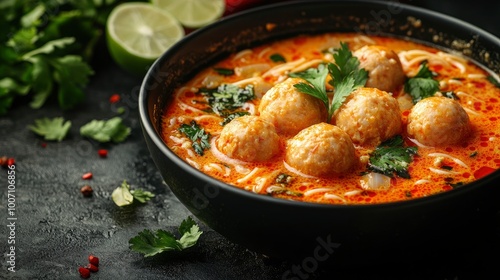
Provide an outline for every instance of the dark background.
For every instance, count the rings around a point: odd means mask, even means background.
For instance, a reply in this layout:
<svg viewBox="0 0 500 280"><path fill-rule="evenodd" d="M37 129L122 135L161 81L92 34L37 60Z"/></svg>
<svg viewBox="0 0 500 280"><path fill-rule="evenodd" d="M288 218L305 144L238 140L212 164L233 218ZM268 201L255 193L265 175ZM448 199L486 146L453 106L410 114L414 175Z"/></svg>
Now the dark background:
<svg viewBox="0 0 500 280"><path fill-rule="evenodd" d="M16 215L16 273L8 273L6 269L7 238L6 201L6 168L0 171L0 247L3 255L0 279L79 279L77 268L88 263L87 256L92 253L100 258L100 271L92 274L90 279L282 279L284 274L301 262L271 259L232 243L200 223L204 233L196 246L182 253L166 254L148 259L128 249L128 240L144 229L175 231L180 222L190 214L164 184L147 150L140 127L136 102L141 79L130 75L117 67L109 57L104 47L94 58L93 65L96 72L86 90L87 99L83 105L72 111L62 111L52 102L38 110L29 109L25 100L17 101L7 117L0 117L0 156L4 155L16 158ZM410 259L385 256L382 251L378 260L365 259L362 255L357 259L339 263L329 262L320 263L317 269L296 279L479 279L486 275L498 279L499 223L498 219L478 238L455 240L456 247L426 252L422 258ZM500 4L483 1L430 1L399 1L408 4L424 7L462 19L500 37L499 13ZM128 126L132 128L132 134L124 143L104 145L80 137L78 128L92 119L107 119L117 115L117 107L123 107L127 110L122 116ZM46 142L25 128L39 118L61 116L73 122L68 138L61 142ZM111 200L111 192L125 179L135 188L143 188L157 195L146 204L119 208ZM87 183L94 188L93 197L84 198L79 189ZM123 99L113 106L107 99L117 92ZM109 150L109 158L100 158L96 152L101 147ZM93 172L93 179L86 181L80 177L87 172Z"/></svg>

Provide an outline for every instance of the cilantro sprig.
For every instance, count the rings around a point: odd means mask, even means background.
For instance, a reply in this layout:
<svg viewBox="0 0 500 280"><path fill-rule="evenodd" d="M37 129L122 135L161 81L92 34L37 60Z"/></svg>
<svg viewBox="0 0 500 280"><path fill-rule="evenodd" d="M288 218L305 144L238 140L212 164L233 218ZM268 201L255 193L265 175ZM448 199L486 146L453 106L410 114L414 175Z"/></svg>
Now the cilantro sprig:
<svg viewBox="0 0 500 280"><path fill-rule="evenodd" d="M145 229L136 236L129 240L129 246L131 250L142 254L146 257L150 257L164 252L173 251L181 251L196 245L200 236L201 236L203 232L191 217L189 217L183 220L178 228L178 232L181 238L177 238L173 233L159 229L154 232L148 229Z"/></svg>
<svg viewBox="0 0 500 280"><path fill-rule="evenodd" d="M129 185L125 179L120 186L115 189L112 193L112 199L117 206L124 206L132 204L136 200L141 203L145 203L155 196L154 194L148 191L141 189L137 189L131 190Z"/></svg>
<svg viewBox="0 0 500 280"><path fill-rule="evenodd" d="M204 154L204 151L210 148L210 134L208 133L194 121L189 124L183 124L179 127L179 131L191 140L194 151L201 156Z"/></svg>
<svg viewBox="0 0 500 280"><path fill-rule="evenodd" d="M360 87L364 86L368 78L368 73L365 69L359 68L360 63L357 57L353 56L347 44L341 42L341 47L334 50L333 56L336 63L328 63L327 65L321 64L315 69L311 68L301 72L288 74L289 76L301 78L307 81L307 83L299 83L294 86L300 91L320 99L324 104L328 112L328 122L330 122L332 117L335 112L342 104L350 93ZM326 90L326 79L329 74L332 79L328 82L334 87L334 94L331 103Z"/></svg>
<svg viewBox="0 0 500 280"><path fill-rule="evenodd" d="M402 178L410 178L408 168L413 159L413 155L417 155L418 147L405 147L403 139L401 135L396 135L396 136L381 143L370 156L368 166L368 170L385 175L389 177L394 177L394 174Z"/></svg>
<svg viewBox="0 0 500 280"><path fill-rule="evenodd" d="M111 141L117 143L122 142L130 135L131 129L123 124L123 120L119 117L115 117L108 120L93 120L86 124L80 128L80 134L85 137L91 138L102 143Z"/></svg>
<svg viewBox="0 0 500 280"><path fill-rule="evenodd" d="M38 119L34 120L34 125L29 125L28 128L35 133L39 135L44 137L45 140L49 141L53 140L55 141L59 141L63 140L66 136L71 126L71 121L66 121L61 117L57 117L52 119L46 118Z"/></svg>
<svg viewBox="0 0 500 280"><path fill-rule="evenodd" d="M435 93L439 91L439 82L435 78L438 74L430 70L427 64L427 61L423 61L420 65L418 72L414 77L410 78L405 82L404 89L405 92L409 93L412 98L413 103L415 104L421 100L428 97L434 96Z"/></svg>

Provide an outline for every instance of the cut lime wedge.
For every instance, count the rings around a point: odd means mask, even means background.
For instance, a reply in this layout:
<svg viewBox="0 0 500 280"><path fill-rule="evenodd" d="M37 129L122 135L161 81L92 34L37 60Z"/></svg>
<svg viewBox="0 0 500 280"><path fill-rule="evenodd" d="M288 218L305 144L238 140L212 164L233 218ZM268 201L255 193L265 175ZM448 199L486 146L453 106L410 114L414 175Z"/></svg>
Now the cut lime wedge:
<svg viewBox="0 0 500 280"><path fill-rule="evenodd" d="M151 0L152 4L172 14L180 21L183 26L190 28L199 28L214 22L222 16L225 10L225 0Z"/></svg>
<svg viewBox="0 0 500 280"><path fill-rule="evenodd" d="M108 48L112 57L117 64L124 69L136 75L144 75L154 61L170 47L178 41L184 36L184 30L178 20L169 13L148 3L131 3L118 4L111 12L107 20L106 27L106 36Z"/></svg>

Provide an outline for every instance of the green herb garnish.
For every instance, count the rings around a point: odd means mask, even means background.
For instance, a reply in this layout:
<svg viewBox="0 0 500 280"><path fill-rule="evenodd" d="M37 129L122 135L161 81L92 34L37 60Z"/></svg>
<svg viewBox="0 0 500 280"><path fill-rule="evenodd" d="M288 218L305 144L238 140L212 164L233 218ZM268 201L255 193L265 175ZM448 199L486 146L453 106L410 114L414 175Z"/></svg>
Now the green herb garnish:
<svg viewBox="0 0 500 280"><path fill-rule="evenodd" d="M208 133L193 120L190 125L186 124L182 124L179 129L179 131L188 137L192 142L192 146L194 150L198 155L202 156L205 150L210 148L210 144L209 140L211 135Z"/></svg>
<svg viewBox="0 0 500 280"><path fill-rule="evenodd" d="M249 115L250 113L246 111L239 111L237 112L236 112L228 114L224 114L224 119L220 124L223 126L227 124L234 119L242 116Z"/></svg>
<svg viewBox="0 0 500 280"><path fill-rule="evenodd" d="M64 121L65 118L59 117L51 119L47 118L38 119L34 120L35 124L27 127L38 135L43 136L45 140L54 140L59 141L63 140L66 136L71 126L71 121Z"/></svg>
<svg viewBox="0 0 500 280"><path fill-rule="evenodd" d="M429 69L427 65L427 61L423 61L420 66L417 74L413 77L408 79L405 83L404 87L404 91L410 94L412 98L414 104L425 98L429 97L434 96L435 93L439 91L439 82L433 78L437 76L437 74Z"/></svg>
<svg viewBox="0 0 500 280"><path fill-rule="evenodd" d="M248 85L241 89L239 86L231 84L224 84L212 90L206 89L200 89L201 94L207 96L209 105L214 112L219 115L229 114L232 111L240 108L248 101L252 100L254 97L253 85Z"/></svg>
<svg viewBox="0 0 500 280"><path fill-rule="evenodd" d="M346 43L341 43L341 48L334 51L333 55L335 63L328 63L326 67L321 63L316 69L312 68L302 72L294 73L290 74L291 77L296 77L304 79L308 83L299 83L294 86L300 91L318 98L323 102L328 112L328 122L330 122L334 113L342 104L348 95L356 89L365 85L368 77L368 71L359 68L359 61L357 57L353 56ZM334 95L331 104L328 97L325 84L328 73L332 79L329 83L334 87Z"/></svg>
<svg viewBox="0 0 500 280"><path fill-rule="evenodd" d="M102 142L109 142L111 141L116 143L122 142L127 138L131 131L131 129L123 124L121 117L115 117L108 120L93 120L80 128L80 134L85 137L91 138L97 141Z"/></svg>
<svg viewBox="0 0 500 280"><path fill-rule="evenodd" d="M282 63L286 62L286 59L280 54L279 54L275 53L277 54L272 54L270 57L271 60L276 63Z"/></svg>
<svg viewBox="0 0 500 280"><path fill-rule="evenodd" d="M79 1L0 1L0 73L0 115L7 113L16 98L27 95L31 107L36 109L42 107L50 97L55 97L61 109L71 109L84 100L84 87L89 83L89 77L94 73L89 63L97 43L102 37L107 17L114 6L123 1L117 0L97 1L89 0Z"/></svg>
<svg viewBox="0 0 500 280"><path fill-rule="evenodd" d="M112 192L112 199L118 207L124 206L132 204L136 200L142 203L144 203L148 201L155 196L152 192L146 191L142 189L138 189L130 190L130 186L125 179L121 185Z"/></svg>
<svg viewBox="0 0 500 280"><path fill-rule="evenodd" d="M381 143L370 156L368 166L368 170L391 177L395 174L399 177L409 179L410 177L408 170L409 165L413 160L413 155L417 154L417 147L404 147L404 142L401 135L396 135L396 136Z"/></svg>
<svg viewBox="0 0 500 280"><path fill-rule="evenodd" d="M234 70L232 69L226 68L214 67L216 68L212 68L219 74L225 76L230 76L234 74Z"/></svg>
<svg viewBox="0 0 500 280"><path fill-rule="evenodd" d="M134 251L142 254L146 257L150 257L168 251L181 251L195 245L203 232L190 216L187 219L183 220L178 229L180 236L178 240L173 233L159 229L155 232L145 229L136 236L130 239L129 242L130 249Z"/></svg>

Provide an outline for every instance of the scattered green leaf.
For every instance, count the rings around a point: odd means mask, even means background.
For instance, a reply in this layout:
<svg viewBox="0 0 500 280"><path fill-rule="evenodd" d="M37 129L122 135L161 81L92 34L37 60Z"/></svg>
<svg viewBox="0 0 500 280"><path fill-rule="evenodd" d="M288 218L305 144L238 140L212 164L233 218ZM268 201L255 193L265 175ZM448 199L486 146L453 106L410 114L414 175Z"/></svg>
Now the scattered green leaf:
<svg viewBox="0 0 500 280"><path fill-rule="evenodd" d="M130 186L125 179L121 185L112 192L112 199L118 207L124 206L132 204L136 200L142 203L145 203L155 196L152 192L146 191L142 189L138 189L130 190Z"/></svg>
<svg viewBox="0 0 500 280"><path fill-rule="evenodd" d="M229 114L230 112L240 108L248 101L252 100L255 97L253 89L253 85L247 85L246 87L242 88L236 85L230 84L224 84L214 89L200 89L201 94L207 97L209 106L210 106L213 112L220 115Z"/></svg>
<svg viewBox="0 0 500 280"><path fill-rule="evenodd" d="M130 239L129 242L130 249L134 251L142 254L146 257L150 257L168 251L182 251L195 245L203 232L199 230L199 227L191 217L186 218L188 219L183 220L181 224L178 228L178 231L181 237L177 240L174 234L160 229L155 232L145 229L136 236Z"/></svg>
<svg viewBox="0 0 500 280"><path fill-rule="evenodd" d="M439 83L434 77L438 75L429 69L427 65L427 61L423 61L420 66L417 74L413 77L408 79L405 83L404 87L404 91L408 93L412 98L414 104L423 99L429 97L434 96L435 93L439 91Z"/></svg>
<svg viewBox="0 0 500 280"><path fill-rule="evenodd" d="M208 133L193 120L190 125L186 124L182 124L178 130L185 135L191 140L194 151L201 156L204 154L204 151L210 148L210 134Z"/></svg>
<svg viewBox="0 0 500 280"><path fill-rule="evenodd" d="M35 133L39 135L44 137L44 139L49 141L54 140L59 141L63 140L66 136L71 126L71 121L65 121L61 116L56 118L50 119L48 118L36 119L34 125L29 125L28 128Z"/></svg>
<svg viewBox="0 0 500 280"><path fill-rule="evenodd" d="M219 74L225 76L230 76L234 74L234 70L232 69L226 68L214 67L216 68L212 68Z"/></svg>
<svg viewBox="0 0 500 280"><path fill-rule="evenodd" d="M247 111L239 111L237 112L232 113L228 114L223 114L224 120L220 123L222 127L223 126L227 124L234 119L243 116L251 114Z"/></svg>
<svg viewBox="0 0 500 280"><path fill-rule="evenodd" d="M123 124L121 117L115 117L108 120L93 120L80 128L80 134L85 137L91 138L97 141L102 142L108 142L112 141L117 143L122 142L127 138L130 133L131 129Z"/></svg>
<svg viewBox="0 0 500 280"><path fill-rule="evenodd" d="M402 178L410 178L408 168L413 159L413 155L417 154L417 147L405 147L403 139L401 135L397 135L394 137L387 140L379 145L370 156L368 167L369 170L378 173L385 175L389 177L394 177L394 174Z"/></svg>
<svg viewBox="0 0 500 280"><path fill-rule="evenodd" d="M281 54L275 53L276 54L272 54L270 57L271 60L276 63L285 63L286 61L286 60Z"/></svg>

